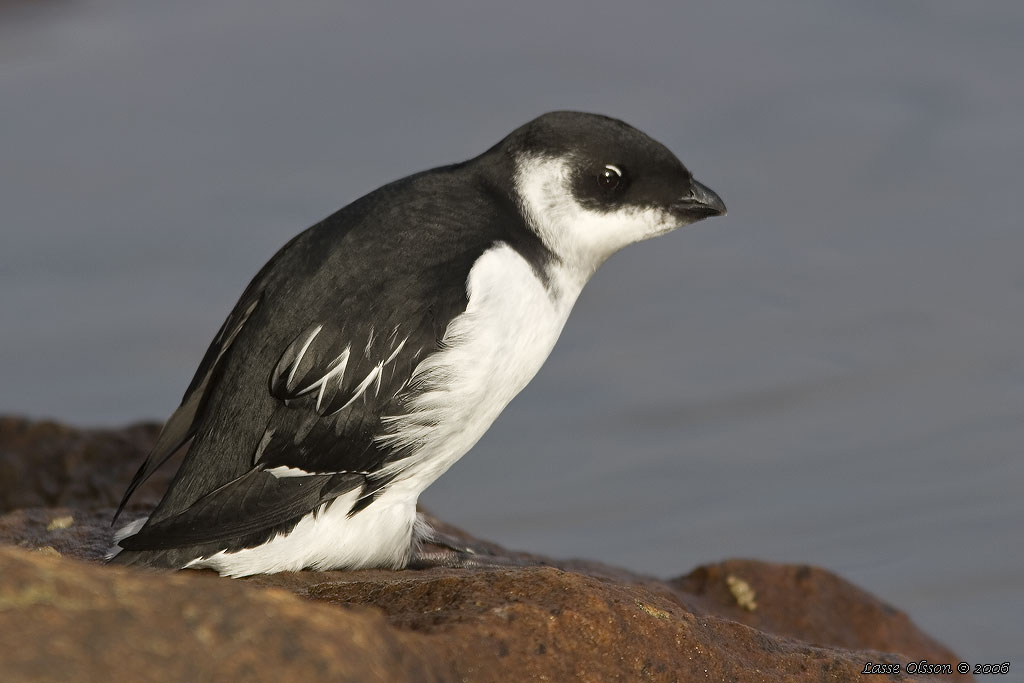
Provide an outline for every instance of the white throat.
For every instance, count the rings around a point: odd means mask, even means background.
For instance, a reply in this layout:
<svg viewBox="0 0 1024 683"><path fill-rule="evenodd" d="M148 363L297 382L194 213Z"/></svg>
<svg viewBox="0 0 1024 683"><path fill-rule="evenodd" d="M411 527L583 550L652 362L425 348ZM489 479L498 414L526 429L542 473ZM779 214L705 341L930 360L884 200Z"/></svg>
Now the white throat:
<svg viewBox="0 0 1024 683"><path fill-rule="evenodd" d="M515 176L515 185L524 215L543 242L568 268L579 281L580 288L601 264L617 251L630 244L669 232L679 226L679 221L666 210L655 207L640 207L628 206L612 211L604 212L586 208L573 198L570 159L532 156L518 160Z"/></svg>

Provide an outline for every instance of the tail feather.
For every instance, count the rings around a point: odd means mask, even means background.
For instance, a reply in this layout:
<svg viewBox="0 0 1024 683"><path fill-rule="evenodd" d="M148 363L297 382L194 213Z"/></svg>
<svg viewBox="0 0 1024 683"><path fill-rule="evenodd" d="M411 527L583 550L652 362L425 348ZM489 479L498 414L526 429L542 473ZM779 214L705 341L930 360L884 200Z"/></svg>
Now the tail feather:
<svg viewBox="0 0 1024 683"><path fill-rule="evenodd" d="M204 546L199 545L187 547L152 550L128 550L121 547L120 542L139 532L148 520L147 516L126 524L114 534L114 545L105 557L107 563L116 565L168 569L183 569L191 562L198 558L214 554L223 548L208 545Z"/></svg>

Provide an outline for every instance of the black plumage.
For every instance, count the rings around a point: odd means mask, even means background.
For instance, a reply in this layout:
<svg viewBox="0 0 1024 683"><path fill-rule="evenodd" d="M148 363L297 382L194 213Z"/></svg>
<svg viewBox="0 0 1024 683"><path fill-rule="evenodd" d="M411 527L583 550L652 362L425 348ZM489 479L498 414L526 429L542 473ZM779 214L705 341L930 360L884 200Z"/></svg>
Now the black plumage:
<svg viewBox="0 0 1024 683"><path fill-rule="evenodd" d="M466 308L466 278L477 257L498 241L514 245L541 270L548 251L525 225L500 177L508 161L497 147L474 161L431 170L384 186L318 223L286 244L254 278L211 345L183 399L123 499L121 509L133 492L169 455L191 438L190 449L164 497L140 532L121 541L116 562L131 563L133 559L162 564L157 557L137 558L132 552L177 550L166 557L169 566L185 557L250 547L288 529L316 507L359 486L364 489L356 513L388 482L374 473L405 453L375 442L383 413L400 411L398 395L420 360L437 350L448 323ZM348 347L352 353L341 384L332 383L322 395L307 388L330 371L330 364ZM353 390L375 365L388 359L402 339L405 345L381 371L379 390L363 392L349 404ZM325 476L276 478L264 470L289 466ZM323 325L288 381L297 352L314 328Z"/></svg>

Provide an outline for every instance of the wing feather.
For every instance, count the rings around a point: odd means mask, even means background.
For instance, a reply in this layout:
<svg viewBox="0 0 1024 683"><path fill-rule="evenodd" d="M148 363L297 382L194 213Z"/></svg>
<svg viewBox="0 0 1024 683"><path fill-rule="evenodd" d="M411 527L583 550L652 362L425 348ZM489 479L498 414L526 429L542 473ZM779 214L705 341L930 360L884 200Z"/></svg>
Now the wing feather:
<svg viewBox="0 0 1024 683"><path fill-rule="evenodd" d="M299 519L320 504L356 487L361 479L360 475L320 475L279 478L261 469L252 469L244 475L204 496L183 513L146 527L136 534L120 541L121 547L127 550L159 550L195 544L228 541Z"/></svg>
<svg viewBox="0 0 1024 683"><path fill-rule="evenodd" d="M208 349L180 405L166 422L149 454L132 479L113 517L111 525L115 523L136 490L151 476L183 445L195 436L201 417L202 409L213 377L222 359L261 300L258 293L248 297L244 295L223 325Z"/></svg>

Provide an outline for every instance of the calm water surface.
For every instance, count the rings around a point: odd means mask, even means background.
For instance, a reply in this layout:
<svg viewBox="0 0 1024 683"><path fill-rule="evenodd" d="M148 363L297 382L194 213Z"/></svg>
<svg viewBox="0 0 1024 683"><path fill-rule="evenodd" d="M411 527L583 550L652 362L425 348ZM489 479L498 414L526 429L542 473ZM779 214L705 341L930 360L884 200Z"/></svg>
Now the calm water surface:
<svg viewBox="0 0 1024 683"><path fill-rule="evenodd" d="M598 111L626 119L666 143L728 203L731 213L613 257L584 293L551 360L473 452L427 492L424 502L446 519L508 545L561 556L586 556L666 576L733 555L823 565L893 602L971 662L1007 661L1024 671L1024 227L1020 218L1024 151L1024 5L1018 1L809 3L706 0L692 3L519 2L486 9L469 2L389 11L372 2L111 1L0 3L0 370L0 410L105 426L169 415L207 344L250 277L293 234L365 192L412 171L473 156L536 114L559 107Z"/></svg>

